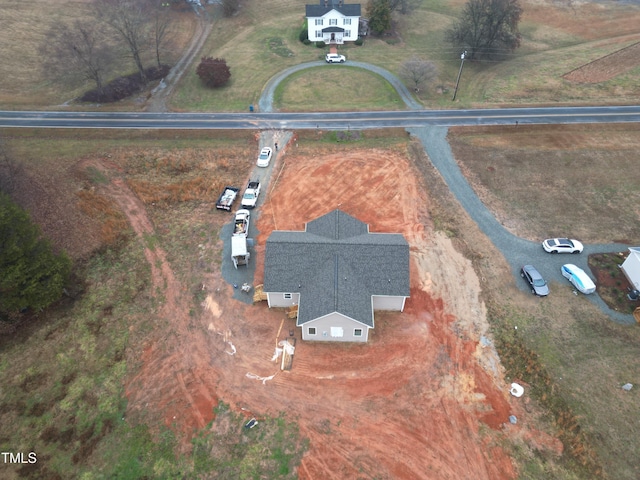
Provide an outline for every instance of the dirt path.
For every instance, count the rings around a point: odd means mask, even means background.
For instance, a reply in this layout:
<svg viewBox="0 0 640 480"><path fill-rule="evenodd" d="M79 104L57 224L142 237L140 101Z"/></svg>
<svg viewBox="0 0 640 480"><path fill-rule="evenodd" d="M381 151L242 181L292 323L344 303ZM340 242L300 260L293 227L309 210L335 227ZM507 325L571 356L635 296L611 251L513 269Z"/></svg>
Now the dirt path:
<svg viewBox="0 0 640 480"><path fill-rule="evenodd" d="M338 207L369 223L372 232L402 232L410 243L412 258L411 297L403 314L387 313L376 316L376 327L368 346L297 343L292 372L281 372L269 360L284 314L268 310L264 305L242 308L241 317L223 327L233 332L238 353L224 364L224 378L218 386L218 395L238 407L274 415L283 410L298 422L304 435L312 441L309 455L304 458L298 476L311 479L372 477L402 479L429 478L515 478L515 467L499 445L507 432L541 438L524 427L504 427L510 413L523 414L507 393L496 353L490 346L483 348L478 340L488 331L484 306L479 298L480 284L469 261L456 252L448 238L431 231L427 210L430 201L407 158L384 151L368 150L331 156L319 151L288 154L277 185L262 208L256 250L258 278L262 273L261 259L266 238L273 229L302 230L305 222ZM221 320L233 305L218 299ZM285 320L282 336L295 327L293 321ZM366 186L354 187L353 178L367 178ZM246 372L268 380L246 379ZM489 432L481 433L481 423L489 426ZM552 439L547 445L556 446Z"/></svg>
<svg viewBox="0 0 640 480"><path fill-rule="evenodd" d="M418 173L405 156L385 150L349 151L338 155L289 147L276 159L279 180L261 208L256 252L258 276L262 275L261 261L265 239L274 228L302 230L305 222L338 207L370 224L371 232L402 232L411 245L411 295L404 313L378 313L369 345L357 346L298 342L291 372L281 372L272 357L276 343L297 327L281 311L269 310L265 304L247 305L232 299L233 291L214 270L202 286L207 293L202 316L189 315L192 296L175 276L161 246L143 243L155 231L144 207L112 165L92 164L112 180L104 189L119 204L145 248L158 305L148 320L153 333L147 337L137 372L127 381L126 392L129 401L127 415L132 422L161 418L181 434L186 450L193 433L210 422L218 398L254 416L287 414L287 418L297 422L303 435L311 441L298 473L300 478L314 479L366 477L408 479L474 478L491 480L516 478L516 468L501 446L506 436L538 437L522 424L506 426L509 414L526 415L508 394L494 349L479 344L488 328L479 282L469 261L456 251L447 237L432 232L428 212L429 199ZM353 178L368 178L366 183L357 182L354 187Z"/></svg>
<svg viewBox="0 0 640 480"><path fill-rule="evenodd" d="M174 88L186 70L193 62L196 56L201 50L209 35L213 26L213 21L205 9L202 9L202 15L198 17L197 27L189 46L180 59L174 66L169 73L152 92L151 95L147 100L145 110L149 112L168 112L167 103Z"/></svg>
<svg viewBox="0 0 640 480"><path fill-rule="evenodd" d="M144 254L151 269L151 279L158 303L156 311L148 313L148 321L153 332L141 359L141 369L127 382L126 391L128 402L127 416L135 418L150 413L154 417L162 413L166 426L175 425L185 438L189 438L195 429L202 429L213 417L212 406L218 403L214 386L217 380L215 375L206 375L202 372L214 373L206 368L208 361L207 342L193 338L189 299L185 288L177 279L167 259L166 253L159 245L150 246L149 238L154 234L154 227L147 214L145 206L131 190L121 176L117 166L90 160L84 167L91 165L102 172L111 181L102 188L102 192L115 200L125 215L144 248ZM161 338L155 335L162 331Z"/></svg>

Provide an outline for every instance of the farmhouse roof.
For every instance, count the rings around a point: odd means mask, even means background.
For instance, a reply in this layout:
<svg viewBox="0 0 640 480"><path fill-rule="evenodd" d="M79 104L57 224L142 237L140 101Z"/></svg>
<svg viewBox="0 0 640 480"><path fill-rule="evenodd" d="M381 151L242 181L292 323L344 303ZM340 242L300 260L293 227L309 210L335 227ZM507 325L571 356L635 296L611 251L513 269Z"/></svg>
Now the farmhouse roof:
<svg viewBox="0 0 640 480"><path fill-rule="evenodd" d="M381 233L370 233L366 224L338 209L307 223L305 231L273 231L267 240L265 257L264 292L299 293L298 326L334 312L338 312L363 324L373 327L372 295L409 297L409 245L401 234Z"/></svg>
<svg viewBox="0 0 640 480"><path fill-rule="evenodd" d="M334 9L343 15L348 17L361 16L361 4L345 4L340 0L329 0L325 2L325 0L320 0L318 4L306 5L306 17L322 17Z"/></svg>

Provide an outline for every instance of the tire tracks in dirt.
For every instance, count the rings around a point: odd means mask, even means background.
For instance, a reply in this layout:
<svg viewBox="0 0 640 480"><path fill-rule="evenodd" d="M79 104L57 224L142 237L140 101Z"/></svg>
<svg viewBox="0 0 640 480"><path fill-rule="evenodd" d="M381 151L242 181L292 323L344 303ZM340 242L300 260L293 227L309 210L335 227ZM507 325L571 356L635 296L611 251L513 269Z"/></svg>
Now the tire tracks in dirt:
<svg viewBox="0 0 640 480"><path fill-rule="evenodd" d="M143 203L129 187L118 171L116 166L109 166L98 160L84 162L83 167L93 166L111 181L100 188L104 194L114 199L127 218L138 239L142 243L145 257L150 266L153 293L161 304L156 312L149 312L149 321L154 323L154 332L169 331L163 337L150 340L141 358L142 364L137 374L127 381L125 392L128 399L127 416L137 416L148 410L154 412L162 412L165 416L165 425L180 425L185 438L189 438L194 429L200 429L213 419L213 407L217 402L217 397L211 389L218 379L202 372L213 372L208 367L208 354L201 346L207 342L195 341L184 342L194 335L206 335L201 331L192 329L189 313L189 298L184 294L187 290L176 277L167 258L166 252L151 240L155 230ZM168 329L163 323L170 323Z"/></svg>

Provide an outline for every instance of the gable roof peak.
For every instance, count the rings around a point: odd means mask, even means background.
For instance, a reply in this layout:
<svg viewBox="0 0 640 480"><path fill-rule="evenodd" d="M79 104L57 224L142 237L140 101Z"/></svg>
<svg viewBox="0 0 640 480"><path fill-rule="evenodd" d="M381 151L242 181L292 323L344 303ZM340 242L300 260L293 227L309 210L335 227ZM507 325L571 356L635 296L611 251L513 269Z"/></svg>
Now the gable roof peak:
<svg viewBox="0 0 640 480"><path fill-rule="evenodd" d="M352 216L338 209L337 209L307 223L305 231L309 233L333 240L342 240L362 235L368 233L368 225Z"/></svg>

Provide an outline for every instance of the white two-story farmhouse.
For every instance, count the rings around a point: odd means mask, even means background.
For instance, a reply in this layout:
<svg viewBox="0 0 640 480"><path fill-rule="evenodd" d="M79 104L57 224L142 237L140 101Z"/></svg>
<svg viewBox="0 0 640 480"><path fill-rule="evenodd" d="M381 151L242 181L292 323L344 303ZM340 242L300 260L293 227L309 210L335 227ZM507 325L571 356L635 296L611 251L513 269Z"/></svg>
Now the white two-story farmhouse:
<svg viewBox="0 0 640 480"><path fill-rule="evenodd" d="M310 5L306 5L306 15L308 23L308 37L310 41L316 42L323 41L327 44L334 45L342 44L346 41L354 41L358 39L359 33L359 21L361 13L361 4L344 4L342 0L320 0L318 4Z"/></svg>

